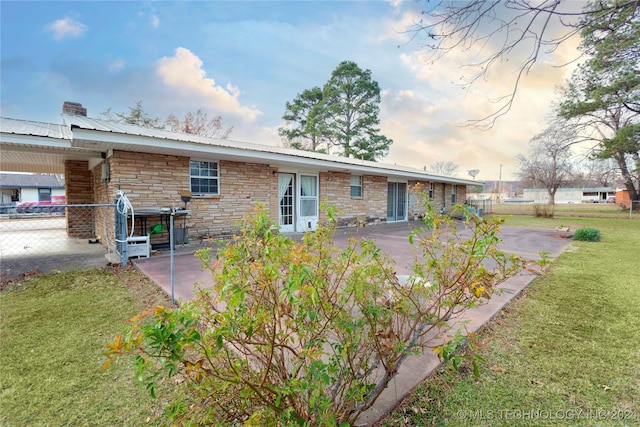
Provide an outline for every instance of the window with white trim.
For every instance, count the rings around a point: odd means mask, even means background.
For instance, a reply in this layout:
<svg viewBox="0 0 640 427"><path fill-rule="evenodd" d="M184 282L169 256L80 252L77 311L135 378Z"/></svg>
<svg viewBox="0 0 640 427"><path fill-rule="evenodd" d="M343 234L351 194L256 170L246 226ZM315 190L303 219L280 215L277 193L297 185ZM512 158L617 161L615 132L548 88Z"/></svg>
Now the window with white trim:
<svg viewBox="0 0 640 427"><path fill-rule="evenodd" d="M220 195L219 178L219 166L218 162L208 161L190 160L190 177L191 191L194 196L216 195Z"/></svg>
<svg viewBox="0 0 640 427"><path fill-rule="evenodd" d="M433 200L434 196L434 184L435 183L431 182L429 184L429 199L432 200Z"/></svg>
<svg viewBox="0 0 640 427"><path fill-rule="evenodd" d="M451 202L452 204L456 204L457 192L457 186L456 185L452 185L451 188Z"/></svg>
<svg viewBox="0 0 640 427"><path fill-rule="evenodd" d="M350 184L350 193L351 197L362 197L362 176L356 175L351 175Z"/></svg>

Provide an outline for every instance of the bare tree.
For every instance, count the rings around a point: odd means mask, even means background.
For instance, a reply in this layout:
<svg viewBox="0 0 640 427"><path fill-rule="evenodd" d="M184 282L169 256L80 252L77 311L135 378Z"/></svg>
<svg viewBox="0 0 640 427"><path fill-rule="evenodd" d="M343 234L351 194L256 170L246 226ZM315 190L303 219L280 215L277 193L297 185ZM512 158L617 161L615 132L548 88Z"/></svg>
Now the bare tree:
<svg viewBox="0 0 640 427"><path fill-rule="evenodd" d="M170 115L165 122L165 126L170 130L174 132L179 132L223 139L227 139L229 135L232 131L234 127L229 127L225 129L222 123L222 118L220 115L209 117L207 112L203 112L202 109L198 109L195 113L189 112L185 115L183 120L178 119L175 115Z"/></svg>
<svg viewBox="0 0 640 427"><path fill-rule="evenodd" d="M559 120L554 122L542 132L530 139L530 155L517 155L520 165L520 179L547 190L549 197L549 204L555 204L555 196L557 189L572 177L571 144L575 141L576 135L574 128L566 126L566 122Z"/></svg>
<svg viewBox="0 0 640 427"><path fill-rule="evenodd" d="M618 167L616 163L613 159L609 158L610 159L589 159L585 164L586 173L590 181L594 182L603 187L609 187L615 184L615 181L620 178L620 175Z"/></svg>
<svg viewBox="0 0 640 427"><path fill-rule="evenodd" d="M542 55L553 52L563 43L586 28L601 26L602 18L621 10L629 10L629 23L640 13L640 0L594 1L587 4L581 11L576 9L585 3L555 0L453 1L443 0L427 3L427 8L423 13L423 18L410 29L414 34L414 38L426 37L425 47L432 52L434 61L446 54L477 47L480 57L475 63L467 64L474 70L470 76L462 79L469 84L488 77L498 63L511 60L516 69L511 84L511 92L497 99L497 109L489 115L471 122L483 127L491 127L498 118L508 113L512 106L521 80L532 68Z"/></svg>
<svg viewBox="0 0 640 427"><path fill-rule="evenodd" d="M458 165L450 161L439 161L429 165L428 169L431 173L448 176L453 176L457 174L459 167Z"/></svg>

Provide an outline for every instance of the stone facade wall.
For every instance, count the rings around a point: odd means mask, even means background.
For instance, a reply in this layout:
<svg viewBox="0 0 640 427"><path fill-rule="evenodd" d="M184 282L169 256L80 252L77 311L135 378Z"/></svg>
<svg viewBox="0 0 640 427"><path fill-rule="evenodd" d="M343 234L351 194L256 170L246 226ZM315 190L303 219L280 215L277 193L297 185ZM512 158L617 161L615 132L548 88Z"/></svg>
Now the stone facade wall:
<svg viewBox="0 0 640 427"><path fill-rule="evenodd" d="M386 222L387 184L387 177L362 175L362 197L351 197L351 173L331 172L320 173L320 194L321 202L325 201L338 209L338 226L351 226L361 223L373 223ZM326 215L322 214L321 220L326 220Z"/></svg>

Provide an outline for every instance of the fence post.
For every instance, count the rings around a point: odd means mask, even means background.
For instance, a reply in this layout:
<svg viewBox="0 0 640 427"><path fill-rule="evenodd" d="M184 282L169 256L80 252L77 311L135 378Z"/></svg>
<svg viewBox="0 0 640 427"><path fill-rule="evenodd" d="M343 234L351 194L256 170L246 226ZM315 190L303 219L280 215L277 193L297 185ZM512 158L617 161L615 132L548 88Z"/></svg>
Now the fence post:
<svg viewBox="0 0 640 427"><path fill-rule="evenodd" d="M126 222L127 220L126 213L122 212L118 209L118 199L116 198L114 202L115 229L115 238L116 250L120 253L121 257L121 265L124 266L128 263L128 248L127 239Z"/></svg>
<svg viewBox="0 0 640 427"><path fill-rule="evenodd" d="M170 218L170 225L169 230L170 234L169 238L170 242L169 241L170 253L170 268L171 290L171 300L172 306L175 302L174 301L174 222L175 208L172 208Z"/></svg>

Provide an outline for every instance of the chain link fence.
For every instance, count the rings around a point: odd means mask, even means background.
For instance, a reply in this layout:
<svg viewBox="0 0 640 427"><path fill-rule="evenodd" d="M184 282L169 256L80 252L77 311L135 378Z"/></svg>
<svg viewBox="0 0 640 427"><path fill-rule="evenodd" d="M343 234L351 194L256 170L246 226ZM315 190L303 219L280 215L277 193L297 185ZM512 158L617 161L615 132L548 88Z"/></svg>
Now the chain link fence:
<svg viewBox="0 0 640 427"><path fill-rule="evenodd" d="M52 209L32 210L28 212L11 211L0 214L0 279L3 283L19 276L33 272L47 273L58 270L63 271L103 266L107 263L105 256L108 252L112 252L115 248L109 248L109 236L113 235L113 230L108 230L108 225L103 226L104 230L97 230L96 224L109 224L114 222L96 221L96 218L114 218L114 205L62 205Z"/></svg>

